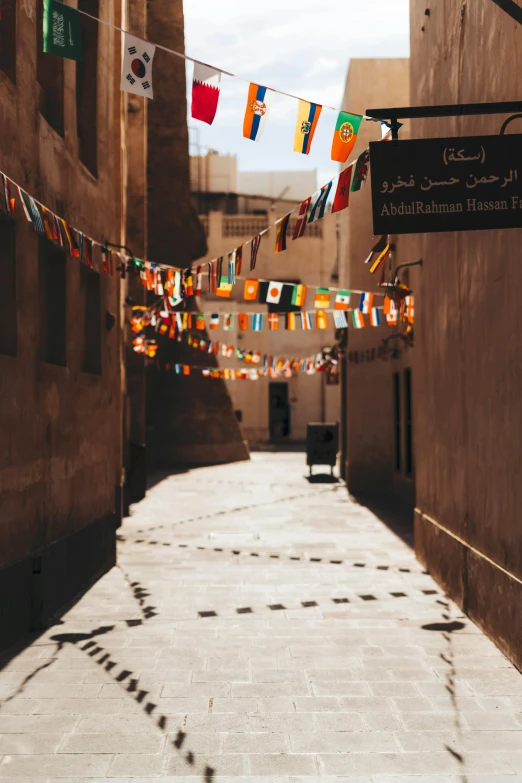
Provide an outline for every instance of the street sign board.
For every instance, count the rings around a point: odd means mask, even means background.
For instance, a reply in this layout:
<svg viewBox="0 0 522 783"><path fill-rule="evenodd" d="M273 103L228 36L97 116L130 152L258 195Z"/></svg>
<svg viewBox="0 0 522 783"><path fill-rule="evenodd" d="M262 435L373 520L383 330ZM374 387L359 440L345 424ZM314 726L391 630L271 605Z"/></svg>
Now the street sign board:
<svg viewBox="0 0 522 783"><path fill-rule="evenodd" d="M370 155L374 235L498 229L522 227L522 134L503 136L484 136L378 142L370 143Z"/></svg>

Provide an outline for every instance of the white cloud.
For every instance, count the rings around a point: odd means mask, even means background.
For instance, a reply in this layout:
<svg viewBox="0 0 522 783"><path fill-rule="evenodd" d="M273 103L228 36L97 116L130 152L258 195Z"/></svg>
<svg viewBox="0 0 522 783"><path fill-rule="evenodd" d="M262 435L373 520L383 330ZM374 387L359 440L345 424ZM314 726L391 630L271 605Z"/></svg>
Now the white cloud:
<svg viewBox="0 0 522 783"><path fill-rule="evenodd" d="M186 53L259 83L279 89L325 105L340 106L350 58L409 56L409 0L327 0L321 4L310 0L265 0L261 3L243 0L184 0ZM292 147L296 110L296 101L279 95L275 95L269 123L260 143L252 143L241 136L247 84L223 76L220 102L214 124L210 127L189 118L189 124L197 125L200 144L227 153L237 154L241 170L319 169L319 180L326 179L338 170L329 158L334 112L324 108L309 157L294 153ZM187 82L190 94L192 67L189 63L187 70Z"/></svg>

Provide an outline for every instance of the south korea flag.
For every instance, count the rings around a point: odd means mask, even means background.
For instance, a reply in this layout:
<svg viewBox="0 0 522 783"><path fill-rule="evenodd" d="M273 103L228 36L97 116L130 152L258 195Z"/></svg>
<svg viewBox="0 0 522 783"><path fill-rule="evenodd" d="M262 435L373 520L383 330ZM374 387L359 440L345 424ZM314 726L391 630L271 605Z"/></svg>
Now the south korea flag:
<svg viewBox="0 0 522 783"><path fill-rule="evenodd" d="M152 64L156 47L150 43L124 32L123 37L123 62L120 89L122 90L149 98L153 98L152 75Z"/></svg>

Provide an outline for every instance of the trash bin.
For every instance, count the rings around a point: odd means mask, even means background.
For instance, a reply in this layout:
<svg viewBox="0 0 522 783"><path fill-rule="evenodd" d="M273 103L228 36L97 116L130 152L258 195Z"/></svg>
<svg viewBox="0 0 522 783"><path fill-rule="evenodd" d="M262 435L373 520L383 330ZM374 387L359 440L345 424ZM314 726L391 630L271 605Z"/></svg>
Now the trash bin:
<svg viewBox="0 0 522 783"><path fill-rule="evenodd" d="M333 476L333 467L336 465L339 439L339 428L338 423L309 423L307 427L307 464L309 467L309 474L312 475L312 467L315 465L329 465Z"/></svg>

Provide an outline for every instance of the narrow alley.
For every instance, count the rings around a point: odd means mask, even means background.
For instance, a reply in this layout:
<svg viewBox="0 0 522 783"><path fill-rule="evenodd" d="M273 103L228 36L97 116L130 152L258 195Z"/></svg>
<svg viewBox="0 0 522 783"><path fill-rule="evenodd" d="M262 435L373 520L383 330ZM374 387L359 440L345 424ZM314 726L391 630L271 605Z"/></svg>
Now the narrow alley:
<svg viewBox="0 0 522 783"><path fill-rule="evenodd" d="M416 560L410 546L366 508L352 500L341 483L308 483L303 453L254 453L250 462L180 472L158 481L119 529L118 565L100 580L55 625L2 664L0 676L0 777L38 781L60 778L93 780L163 778L172 781L314 781L413 781L423 783L522 781L522 677L480 630L452 604Z"/></svg>

